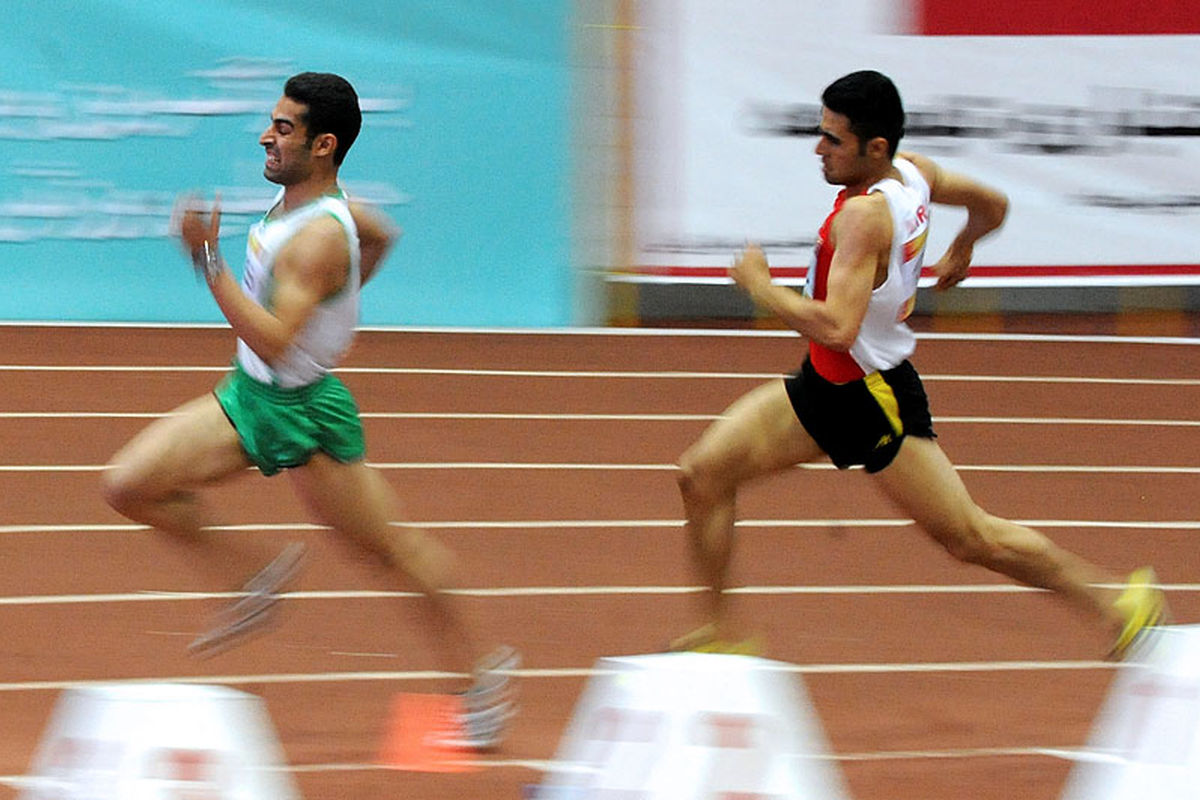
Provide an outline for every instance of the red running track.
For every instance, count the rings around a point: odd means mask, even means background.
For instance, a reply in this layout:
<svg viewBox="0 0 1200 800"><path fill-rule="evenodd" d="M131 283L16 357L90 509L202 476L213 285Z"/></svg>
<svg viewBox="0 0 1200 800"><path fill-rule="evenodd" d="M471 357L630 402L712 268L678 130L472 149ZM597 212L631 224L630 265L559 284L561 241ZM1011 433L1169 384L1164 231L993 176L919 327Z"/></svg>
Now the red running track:
<svg viewBox="0 0 1200 800"><path fill-rule="evenodd" d="M8 633L0 647L0 800L13 798L63 683L140 679L224 682L263 697L306 800L519 797L552 756L591 666L601 657L653 652L697 620L687 553L672 466L680 451L739 393L798 364L800 341L768 332L722 334L365 332L342 373L366 413L369 455L405 499L408 518L428 524L461 558L463 587L465 609L489 637L518 646L524 655L523 710L506 745L471 773L446 775L386 770L377 765L391 699L399 691L430 691L443 685L423 674L439 667L411 599L384 596L393 587L330 532L309 527L284 478L245 477L211 492L228 526L218 537L261 561L289 539L306 539L314 552L279 631L210 661L191 661L183 648L217 600L162 598L151 593L231 591L239 583L157 535L130 529L98 496L99 465L151 418L212 387L233 350L229 332L217 329L1 327L0 623ZM768 642L768 656L797 665L854 799L1057 799L1071 765L1060 753L1083 745L1115 669L1099 660L1107 642L1088 623L1043 594L1017 590L985 572L959 565L898 518L860 472L838 473L822 466L783 474L745 490L734 578L739 616ZM1194 515L1200 445L1200 344L1194 339L965 337L943 332L921 342L915 362L926 378L941 441L981 504L1000 515L1041 522L1056 542L1117 570L1155 563L1179 623L1200 619Z"/></svg>

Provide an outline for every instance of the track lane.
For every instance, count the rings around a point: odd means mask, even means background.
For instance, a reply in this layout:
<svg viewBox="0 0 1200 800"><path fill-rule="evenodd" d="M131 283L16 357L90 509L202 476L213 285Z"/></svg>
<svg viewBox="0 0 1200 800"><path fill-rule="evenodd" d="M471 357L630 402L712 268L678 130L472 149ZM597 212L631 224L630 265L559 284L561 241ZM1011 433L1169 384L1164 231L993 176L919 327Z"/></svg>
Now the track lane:
<svg viewBox="0 0 1200 800"><path fill-rule="evenodd" d="M875 670L809 672L804 677L856 799L958 796L965 784L974 797L1056 798L1070 764L1037 750L1082 745L1112 670L1092 660L1103 643L1071 612L1037 593L738 594L738 610L767 634L773 656L814 667L879 665ZM687 586L686 546L678 527L568 527L571 519L611 518L677 521L680 513L671 472L516 470L442 470L389 469L411 517L452 525L436 532L459 552L474 586ZM339 600L317 596L289 603L287 625L276 636L199 666L179 655L182 642L202 623L205 600L76 606L0 606L0 623L50 629L0 651L0 683L16 676L256 676L291 672L308 658L348 673L434 663L413 617L416 603L377 598ZM428 776L371 769L391 695L409 680L247 684L265 697L306 797L379 797L512 796L539 774L520 760L549 758L584 679L528 677L526 708L496 766L465 776ZM425 332L365 334L350 356L355 366L777 373L792 368L800 347L793 337L443 334ZM1136 524L1189 519L1196 477L968 472L964 478L984 504L1005 515L1035 519L1130 521L1130 528L1053 528L1054 539L1119 568L1154 560L1166 580L1190 586L1200 578L1188 553L1195 532ZM595 378L346 373L366 411L567 412L689 411L710 416L759 378ZM995 584L990 574L959 567L907 526L862 528L852 522L797 529L745 527L734 575L740 586ZM579 423L383 421L367 421L372 444L386 461L501 461L547 462L555 450L583 456L579 463L669 463L704 422ZM534 667L589 666L598 654L652 650L694 617L694 594L463 597L486 631L517 641ZM1188 380L1200 373L1197 347L1183 344L925 339L917 365L930 376L974 373ZM964 464L1056 462L1184 466L1195 449L1194 427L947 423L938 424L946 450ZM0 533L6 591L20 595L71 589L70 568L48 566L67 549L89 568L74 590L215 585L146 533ZM1193 386L932 380L928 384L936 413L946 416L1032 416L1194 422L1199 395ZM219 365L228 359L232 341L223 330L0 329L8 362ZM218 370L97 374L98 380L66 387L76 373L7 372L0 410L138 410L159 413L211 387ZM284 481L249 478L217 492L234 522L298 528L221 534L267 550L293 535L313 541L322 567L301 579L301 591L386 585L321 532L305 527ZM806 470L767 481L745 495L747 518L889 517L861 474ZM97 473L46 473L25 486L0 471L4 525L122 523L95 496ZM51 441L72 440L93 466L143 422L102 420L35 423L19 434L0 420L7 464L54 463ZM10 729L0 750L0 773L20 774L36 741L53 692L0 692ZM455 528L453 523L548 519L568 520L554 529ZM1172 607L1181 622L1200 618L1196 591L1173 592ZM369 619L396 617L395 627L346 625L358 613ZM920 663L974 664L970 670L918 671ZM95 633L109 624L116 634L96 645Z"/></svg>

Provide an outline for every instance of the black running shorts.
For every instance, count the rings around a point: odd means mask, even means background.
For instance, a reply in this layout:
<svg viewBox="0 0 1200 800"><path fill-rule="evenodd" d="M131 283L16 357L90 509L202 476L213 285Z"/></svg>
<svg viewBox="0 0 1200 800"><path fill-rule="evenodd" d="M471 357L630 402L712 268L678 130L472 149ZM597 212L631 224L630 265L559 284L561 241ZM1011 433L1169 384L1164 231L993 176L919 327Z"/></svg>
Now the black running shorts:
<svg viewBox="0 0 1200 800"><path fill-rule="evenodd" d="M844 384L831 383L818 374L807 359L799 371L785 380L786 389L799 421L840 470L860 464L869 472L878 472L890 464L898 451L904 437L910 435L925 438L935 438L926 395L919 375L907 360L892 369L873 373L862 379Z"/></svg>

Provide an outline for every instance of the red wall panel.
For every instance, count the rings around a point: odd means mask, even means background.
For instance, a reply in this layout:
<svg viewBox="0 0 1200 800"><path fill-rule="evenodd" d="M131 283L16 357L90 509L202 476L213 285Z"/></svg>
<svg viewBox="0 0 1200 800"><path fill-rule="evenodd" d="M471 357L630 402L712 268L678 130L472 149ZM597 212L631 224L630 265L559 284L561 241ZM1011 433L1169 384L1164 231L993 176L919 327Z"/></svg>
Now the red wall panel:
<svg viewBox="0 0 1200 800"><path fill-rule="evenodd" d="M1200 34L1200 0L1021 0L911 0L915 3L917 32L926 35L1123 35L1146 34Z"/></svg>

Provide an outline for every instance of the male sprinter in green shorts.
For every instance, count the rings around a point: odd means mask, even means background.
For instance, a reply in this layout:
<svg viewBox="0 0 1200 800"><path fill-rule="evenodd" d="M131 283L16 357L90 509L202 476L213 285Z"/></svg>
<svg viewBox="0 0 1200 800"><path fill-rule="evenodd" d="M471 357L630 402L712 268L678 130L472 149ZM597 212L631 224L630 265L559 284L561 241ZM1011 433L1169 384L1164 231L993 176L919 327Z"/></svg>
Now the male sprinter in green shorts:
<svg viewBox="0 0 1200 800"><path fill-rule="evenodd" d="M303 73L289 78L258 143L266 150L264 177L282 187L273 206L249 231L245 266L240 286L219 253L219 206L203 215L192 198L181 199L178 225L183 245L238 338L235 364L214 393L195 399L145 429L115 455L104 475L104 495L112 507L131 519L196 541L210 516L194 490L256 466L265 476L286 470L296 492L316 519L378 554L387 565L406 575L425 593L432 618L457 670L473 677L464 699L466 745L483 749L497 745L513 706L507 671L516 665L516 655L506 648L480 661L463 623L446 596L451 560L447 551L420 529L391 527L397 501L389 484L364 462L365 448L357 407L347 388L331 372L351 343L358 320L360 288L373 273L394 239L392 226L376 212L348 201L338 182L339 167L362 127L357 95L349 83L335 74ZM229 608L217 626L192 644L196 652L212 651L263 625L283 584L299 565L299 549L291 546L245 587L245 598Z"/></svg>
<svg viewBox="0 0 1200 800"><path fill-rule="evenodd" d="M967 220L946 253L932 268L942 290L966 278L976 241L1000 227L1007 213L1006 196L965 176L947 171L917 153L896 153L905 123L900 97L890 79L874 70L847 74L825 89L816 149L827 183L843 187L819 232L805 294L772 282L764 251L751 245L735 261L729 274L753 301L808 340L808 356L795 376L763 385L736 401L681 458L680 487L697 564L709 586L706 626L676 642L676 649L731 649L724 586L733 542L737 488L744 482L828 455L839 469L861 464L883 493L952 555L1029 585L1050 590L1101 622L1112 634L1110 656L1120 658L1163 614L1163 598L1148 567L1133 572L1121 590L1109 587L1117 578L1053 544L1039 532L985 512L974 501L936 441L921 378L908 360L916 341L905 320L912 309L925 250L931 203L965 208Z"/></svg>

